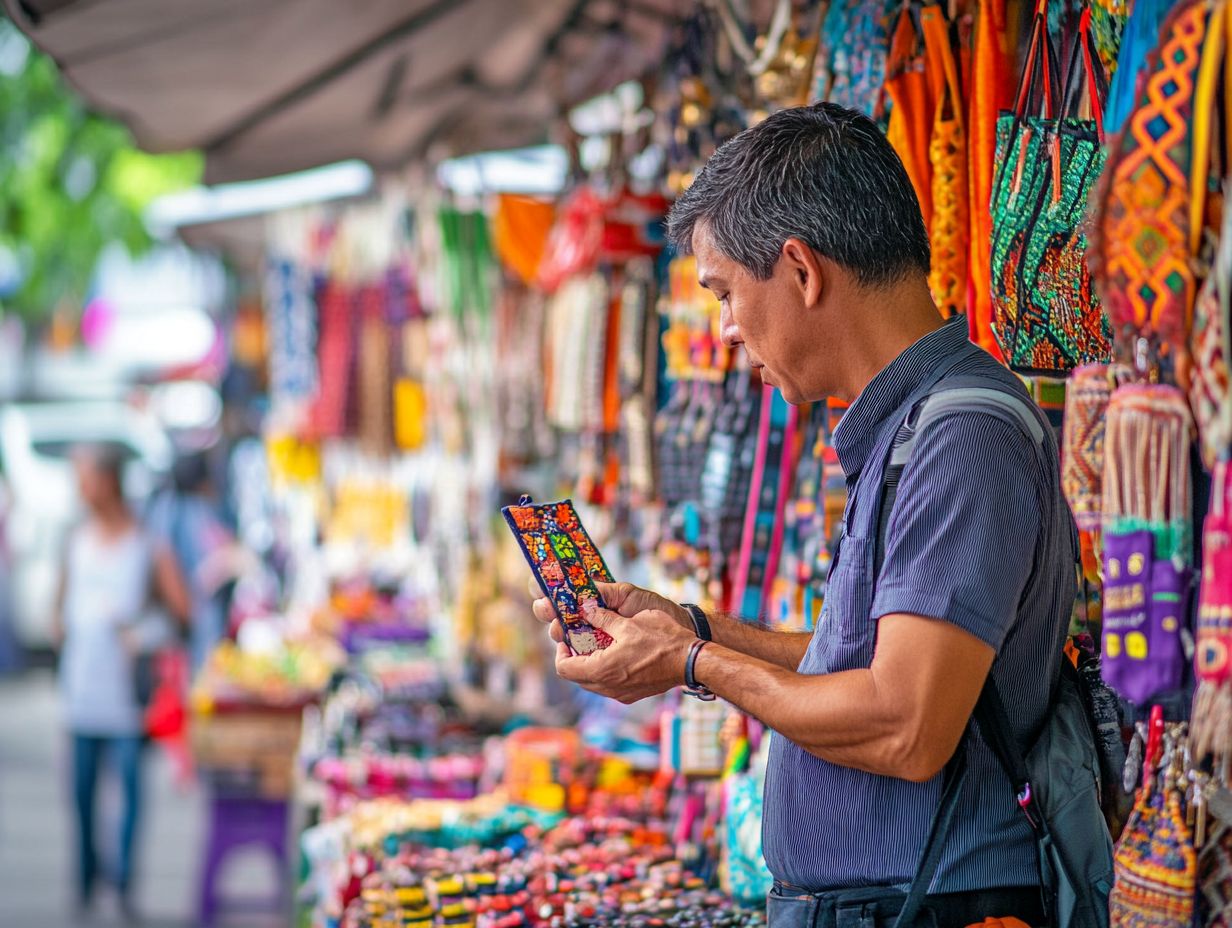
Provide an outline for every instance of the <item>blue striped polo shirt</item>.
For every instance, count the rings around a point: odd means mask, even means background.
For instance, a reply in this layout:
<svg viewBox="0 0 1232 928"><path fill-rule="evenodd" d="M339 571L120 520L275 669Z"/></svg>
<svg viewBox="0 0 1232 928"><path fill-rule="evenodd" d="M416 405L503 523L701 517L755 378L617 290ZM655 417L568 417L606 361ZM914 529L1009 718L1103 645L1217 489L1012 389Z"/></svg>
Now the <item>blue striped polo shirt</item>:
<svg viewBox="0 0 1232 928"><path fill-rule="evenodd" d="M832 438L849 492L839 553L832 571L822 615L798 672L817 675L870 666L880 616L907 612L953 623L991 646L997 652L992 671L1016 734L1026 744L1042 723L1057 674L1075 591L1072 519L1060 488L1058 453L1051 429L1042 452L1020 427L984 410L955 410L936 419L918 436L902 475L887 531L881 576L872 576L876 517L887 458L879 455L930 382L955 377L1027 393L1015 376L967 338L967 322L960 316L914 343L873 379L843 417ZM939 801L941 776L920 784L830 764L774 733L766 782L763 833L766 860L776 879L807 890L910 884ZM1039 881L1032 835L1002 770L972 724L967 733L969 771L932 892L951 892L1031 885Z"/></svg>

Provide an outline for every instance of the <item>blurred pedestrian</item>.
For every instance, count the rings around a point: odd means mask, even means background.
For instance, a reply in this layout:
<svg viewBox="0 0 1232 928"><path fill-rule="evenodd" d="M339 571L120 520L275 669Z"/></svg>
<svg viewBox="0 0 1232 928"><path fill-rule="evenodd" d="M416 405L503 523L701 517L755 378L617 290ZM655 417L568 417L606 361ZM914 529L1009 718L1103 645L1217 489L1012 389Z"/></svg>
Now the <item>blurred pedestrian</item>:
<svg viewBox="0 0 1232 928"><path fill-rule="evenodd" d="M79 844L77 887L79 905L88 909L101 874L95 819L95 802L103 755L109 754L122 784L123 806L113 878L125 914L131 916L132 866L140 805L141 783L140 772L144 725L138 666L141 656L149 654L160 636L152 601L155 597L173 618L186 623L190 607L185 585L171 552L157 545L136 519L122 492L123 451L116 446L98 445L75 448L72 458L86 517L68 536L54 618L54 638L61 647L60 680L68 726L72 736L73 786Z"/></svg>
<svg viewBox="0 0 1232 928"><path fill-rule="evenodd" d="M187 584L191 605L189 628L190 674L196 675L226 632L230 587L249 561L225 523L206 455L197 453L181 457L172 468L173 487L157 499L151 509L148 523L152 532L173 551Z"/></svg>

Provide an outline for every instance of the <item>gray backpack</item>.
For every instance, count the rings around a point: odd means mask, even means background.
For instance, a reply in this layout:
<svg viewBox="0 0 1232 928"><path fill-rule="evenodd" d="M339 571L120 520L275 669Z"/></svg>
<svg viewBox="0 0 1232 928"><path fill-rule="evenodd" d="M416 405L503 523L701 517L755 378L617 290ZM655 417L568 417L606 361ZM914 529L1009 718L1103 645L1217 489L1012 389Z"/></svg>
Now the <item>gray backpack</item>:
<svg viewBox="0 0 1232 928"><path fill-rule="evenodd" d="M1036 840L1044 905L1051 928L1107 928L1109 921L1108 899L1113 883L1113 845L1101 806L1101 764L1085 681L1065 658L1047 717L1036 740L1024 751L1017 741L990 673L973 714L981 734L1005 771L1017 801L1031 825ZM1027 398L1006 390L983 386L942 386L918 402L896 435L885 480L879 516L875 564L879 573L883 558L885 534L902 471L916 437L929 422L954 409L986 411L1019 426L1043 452L1046 425ZM946 769L941 802L896 928L912 928L937 868L966 771L965 738Z"/></svg>

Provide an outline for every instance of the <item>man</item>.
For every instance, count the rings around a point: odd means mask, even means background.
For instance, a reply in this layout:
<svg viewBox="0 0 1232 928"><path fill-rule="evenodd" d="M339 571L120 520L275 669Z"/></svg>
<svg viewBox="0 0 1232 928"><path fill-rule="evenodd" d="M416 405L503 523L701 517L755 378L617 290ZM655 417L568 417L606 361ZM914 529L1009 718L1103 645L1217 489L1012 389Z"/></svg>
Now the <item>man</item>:
<svg viewBox="0 0 1232 928"><path fill-rule="evenodd" d="M956 379L1027 397L1018 379L967 339L965 320L942 321L928 290L929 246L916 196L898 157L872 121L831 104L780 111L720 147L675 206L668 224L677 249L695 254L700 281L720 299L724 343L743 347L763 379L796 405L834 397L852 403L832 437L849 493L840 548L815 633L773 633L722 615L707 616L712 641L686 608L625 583L601 588L611 612L595 611L592 621L616 640L605 652L575 657L558 645L557 672L593 691L629 702L681 685L691 653L693 681L758 718L774 731L765 794L764 851L777 883L769 906L773 922L801 923L781 901L868 887L905 887L910 884L939 805L945 766L965 737L968 768L927 905L937 926L963 926L990 916L1013 916L1042 925L1036 846L1004 772L969 721L990 668L1019 743L1027 744L1046 716L1075 591L1069 510L1060 491L1056 444L981 408L954 408L923 425L900 477L877 571L877 525L891 445L919 400ZM553 619L551 605L540 599L534 612L545 623Z"/></svg>

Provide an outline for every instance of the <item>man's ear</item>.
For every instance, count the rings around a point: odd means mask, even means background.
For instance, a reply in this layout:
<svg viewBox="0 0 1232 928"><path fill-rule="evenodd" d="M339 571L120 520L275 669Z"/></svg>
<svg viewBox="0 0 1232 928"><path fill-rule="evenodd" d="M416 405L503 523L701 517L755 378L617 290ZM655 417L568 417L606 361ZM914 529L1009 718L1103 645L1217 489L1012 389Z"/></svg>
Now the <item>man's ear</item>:
<svg viewBox="0 0 1232 928"><path fill-rule="evenodd" d="M820 302L825 285L825 269L820 257L808 244L795 237L786 239L781 250L781 259L785 262L794 282L800 289L802 299L805 306L815 306Z"/></svg>

